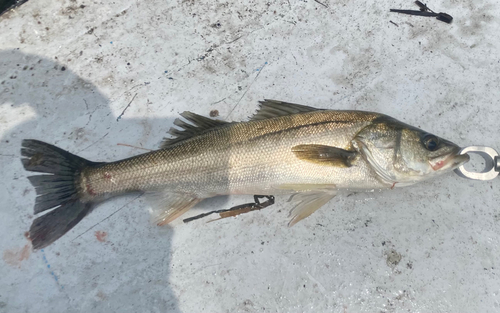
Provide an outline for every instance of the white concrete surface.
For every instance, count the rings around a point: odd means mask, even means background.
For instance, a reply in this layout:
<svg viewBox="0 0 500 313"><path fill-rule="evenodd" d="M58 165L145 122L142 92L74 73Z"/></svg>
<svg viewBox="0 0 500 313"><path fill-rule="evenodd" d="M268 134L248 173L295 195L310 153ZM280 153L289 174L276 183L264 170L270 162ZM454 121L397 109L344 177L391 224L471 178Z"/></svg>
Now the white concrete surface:
<svg viewBox="0 0 500 313"><path fill-rule="evenodd" d="M26 137L44 140L95 161L115 160L143 152L118 143L154 149L179 113L187 109L207 116L211 110L219 110L221 119L242 120L254 112L258 99L271 98L326 108L371 110L385 113L463 145L480 144L500 149L500 79L499 6L497 0L437 0L427 4L433 9L455 16L451 26L430 18L389 14L389 8L416 9L411 1L322 1L328 8L314 1L130 1L105 2L76 0L32 1L0 18L0 202L0 312L496 312L500 311L499 249L500 229L500 181L473 182L451 174L420 185L378 193L338 197L315 214L290 229L286 227L289 206L282 197L273 208L211 223L200 221L161 228L150 225L144 199L122 198L102 205L63 238L42 251L32 253L24 234L31 224L35 194L19 161L20 141ZM229 197L204 201L189 215L251 201L251 197Z"/></svg>

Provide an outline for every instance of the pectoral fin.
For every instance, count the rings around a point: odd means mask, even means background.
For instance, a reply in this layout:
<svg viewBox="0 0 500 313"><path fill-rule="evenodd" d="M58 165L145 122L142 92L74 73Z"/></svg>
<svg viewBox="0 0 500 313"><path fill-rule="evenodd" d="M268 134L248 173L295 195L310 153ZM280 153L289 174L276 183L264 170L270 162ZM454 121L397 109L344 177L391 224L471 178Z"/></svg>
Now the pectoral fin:
<svg viewBox="0 0 500 313"><path fill-rule="evenodd" d="M163 191L153 191L147 193L146 196L152 207L150 211L151 215L152 221L160 227L169 223L186 212L202 200L191 194L170 193Z"/></svg>
<svg viewBox="0 0 500 313"><path fill-rule="evenodd" d="M321 164L339 167L350 167L353 159L357 156L357 152L350 151L331 146L312 144L306 144L302 145L293 146L292 151L296 156L298 158L305 161Z"/></svg>
<svg viewBox="0 0 500 313"><path fill-rule="evenodd" d="M298 193L294 195L290 198L290 201L298 202L298 204L291 210L290 215L291 219L288 225L290 227L294 225L301 220L307 217L313 213L330 200L336 195L336 191L332 190L317 190L308 192Z"/></svg>

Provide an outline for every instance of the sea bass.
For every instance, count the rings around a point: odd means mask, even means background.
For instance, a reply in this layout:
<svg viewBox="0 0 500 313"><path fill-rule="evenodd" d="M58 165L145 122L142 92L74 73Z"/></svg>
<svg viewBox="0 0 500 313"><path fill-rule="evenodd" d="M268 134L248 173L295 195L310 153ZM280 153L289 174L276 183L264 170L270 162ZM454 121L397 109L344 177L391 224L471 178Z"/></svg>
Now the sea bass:
<svg viewBox="0 0 500 313"><path fill-rule="evenodd" d="M25 170L46 174L27 177L38 192L34 209L35 214L52 210L34 220L29 232L34 250L46 247L69 231L97 205L108 198L133 192L143 192L151 200L153 219L159 225L166 224L180 216L202 200L219 195L241 194L254 195L292 195L296 204L291 213L290 226L313 213L335 196L339 190L369 190L407 186L451 171L469 160L469 155L459 155L460 148L451 142L382 114L369 112L328 110L271 100L260 101L260 110L247 122L226 122L208 118L189 112L181 114L188 122L176 118L170 133L174 138L164 140L160 149L115 162L91 162L54 146L37 140L23 140L21 152Z"/></svg>

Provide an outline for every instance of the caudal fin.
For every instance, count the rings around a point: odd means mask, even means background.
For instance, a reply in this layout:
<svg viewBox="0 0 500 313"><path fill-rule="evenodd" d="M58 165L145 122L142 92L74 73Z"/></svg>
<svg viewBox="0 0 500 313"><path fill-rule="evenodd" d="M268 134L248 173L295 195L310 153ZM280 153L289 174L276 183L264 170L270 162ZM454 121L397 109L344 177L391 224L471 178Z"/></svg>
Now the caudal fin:
<svg viewBox="0 0 500 313"><path fill-rule="evenodd" d="M45 173L48 175L39 175L27 177L35 188L37 195L34 210L36 214L55 208L55 209L35 219L30 228L30 237L34 249L41 249L49 245L61 237L85 217L92 209L92 203L84 203L80 201L77 186L78 176L83 168L98 164L82 158L49 144L36 140L23 140L21 152L23 166L28 171Z"/></svg>

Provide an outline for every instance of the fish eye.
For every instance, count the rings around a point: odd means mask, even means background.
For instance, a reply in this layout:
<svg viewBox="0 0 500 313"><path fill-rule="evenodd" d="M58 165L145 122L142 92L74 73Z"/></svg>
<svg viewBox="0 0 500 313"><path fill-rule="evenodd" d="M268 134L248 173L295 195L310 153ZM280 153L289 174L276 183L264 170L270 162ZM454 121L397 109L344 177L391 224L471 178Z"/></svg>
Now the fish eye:
<svg viewBox="0 0 500 313"><path fill-rule="evenodd" d="M432 135L427 135L423 138L422 142L427 150L432 151L438 150L437 149L439 145L439 140L436 136Z"/></svg>

